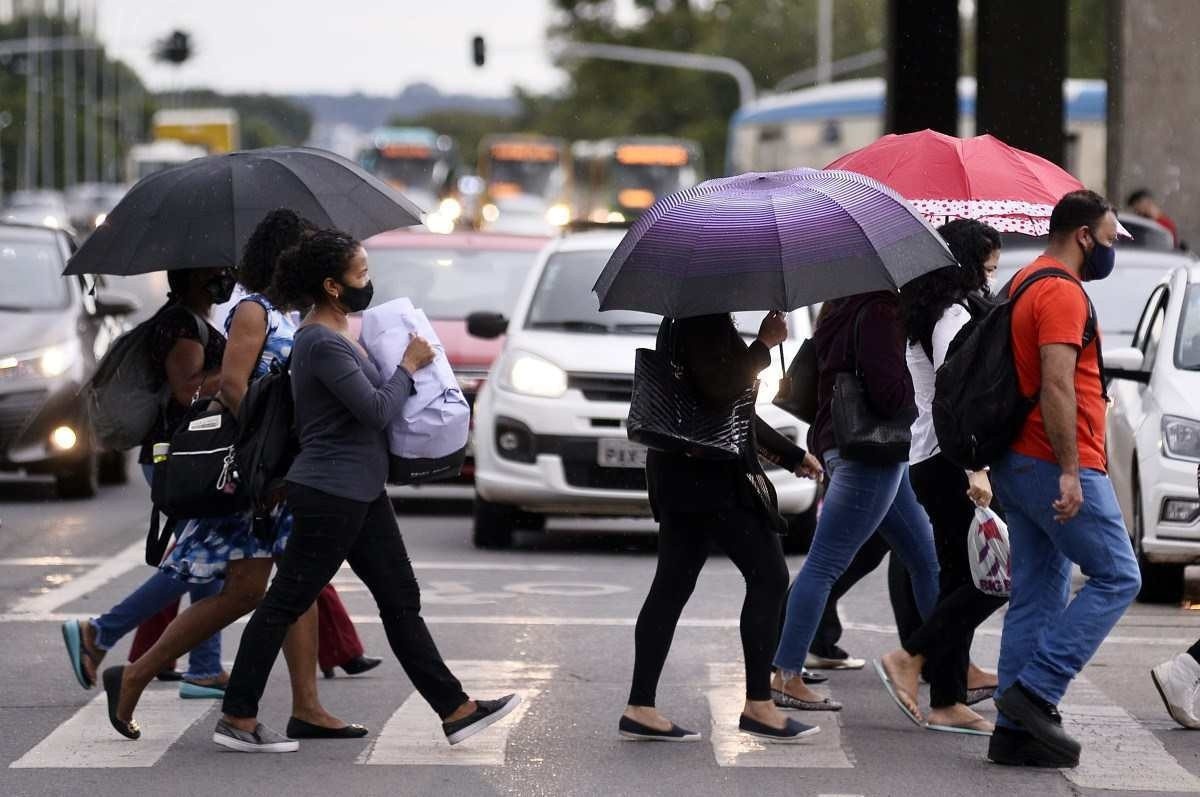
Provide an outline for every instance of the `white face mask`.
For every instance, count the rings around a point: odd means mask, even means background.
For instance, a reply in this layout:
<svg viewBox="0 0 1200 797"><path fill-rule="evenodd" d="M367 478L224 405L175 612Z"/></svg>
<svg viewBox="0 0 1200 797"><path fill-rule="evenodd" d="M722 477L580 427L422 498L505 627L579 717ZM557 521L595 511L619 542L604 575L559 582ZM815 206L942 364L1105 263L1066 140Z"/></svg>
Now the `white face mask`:
<svg viewBox="0 0 1200 797"><path fill-rule="evenodd" d="M989 293L995 294L998 286L998 276L994 275L989 275L986 279L986 287Z"/></svg>

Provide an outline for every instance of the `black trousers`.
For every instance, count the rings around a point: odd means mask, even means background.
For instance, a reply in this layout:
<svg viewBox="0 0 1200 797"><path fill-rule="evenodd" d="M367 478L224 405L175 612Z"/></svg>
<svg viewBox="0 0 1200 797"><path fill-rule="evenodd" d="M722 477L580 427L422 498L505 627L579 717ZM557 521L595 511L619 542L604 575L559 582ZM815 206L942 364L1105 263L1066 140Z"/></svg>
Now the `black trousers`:
<svg viewBox="0 0 1200 797"><path fill-rule="evenodd" d="M890 547L880 534L874 533L860 549L845 572L835 583L832 589L809 651L820 657L836 658L837 646L843 632L838 612L838 600L862 579L877 568L890 551ZM921 619L912 591L907 571L896 556L892 555L889 562L888 577L889 594L896 624L902 641L920 627Z"/></svg>
<svg viewBox="0 0 1200 797"><path fill-rule="evenodd" d="M931 686L931 706L938 708L965 702L967 694L967 670L975 628L1006 603L1006 599L981 593L974 585L968 559L967 535L974 515L974 505L967 496L968 481L965 473L939 454L910 468L910 476L916 496L927 512L933 527L940 568L939 601L926 622L914 633L903 639L903 647L911 655L924 654L927 658L926 674Z"/></svg>
<svg viewBox="0 0 1200 797"><path fill-rule="evenodd" d="M742 508L708 513L661 513L657 568L650 590L639 614L635 631L635 659L629 705L654 707L657 687L680 615L692 593L713 541L721 548L739 570L746 582L746 593L740 617L740 627L746 673L746 695L749 700L770 700L771 663L778 643L778 623L789 582L789 574L778 535L760 514Z"/></svg>
<svg viewBox="0 0 1200 797"><path fill-rule="evenodd" d="M243 634L224 699L223 712L241 718L257 717L260 698L289 627L309 608L346 559L374 596L391 648L418 692L443 719L469 699L442 659L421 616L419 588L398 527L392 506L385 493L369 504L341 498L305 486L289 484L288 503L294 517L293 530L270 587Z"/></svg>

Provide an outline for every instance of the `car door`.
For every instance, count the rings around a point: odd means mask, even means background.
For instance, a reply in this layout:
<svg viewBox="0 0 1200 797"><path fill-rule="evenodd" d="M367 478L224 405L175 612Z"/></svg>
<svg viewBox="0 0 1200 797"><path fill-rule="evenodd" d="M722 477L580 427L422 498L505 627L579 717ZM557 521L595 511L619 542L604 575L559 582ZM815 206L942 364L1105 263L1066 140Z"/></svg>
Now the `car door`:
<svg viewBox="0 0 1200 797"><path fill-rule="evenodd" d="M1147 394L1148 386L1131 380L1115 380L1108 386L1113 405L1109 411L1107 429L1108 467L1127 526L1132 524L1132 488L1135 458L1139 455L1136 442L1139 431L1146 422ZM1133 343L1143 354L1143 369L1151 369L1161 341L1170 292L1166 284L1161 284L1152 291L1135 331Z"/></svg>

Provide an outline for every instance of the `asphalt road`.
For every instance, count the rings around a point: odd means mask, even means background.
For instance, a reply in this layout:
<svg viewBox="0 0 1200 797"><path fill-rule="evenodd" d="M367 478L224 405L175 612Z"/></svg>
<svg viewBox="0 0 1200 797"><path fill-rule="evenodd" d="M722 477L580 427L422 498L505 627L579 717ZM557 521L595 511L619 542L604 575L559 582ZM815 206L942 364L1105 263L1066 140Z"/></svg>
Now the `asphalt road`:
<svg viewBox="0 0 1200 797"><path fill-rule="evenodd" d="M831 692L847 705L842 715L816 714L824 732L800 746L761 746L733 732L742 694L737 623L743 583L729 562L711 559L676 637L659 694L659 705L681 724L704 731L704 741L687 745L639 745L618 740L615 724L626 698L632 661L632 626L655 566L646 525L610 524L603 535L588 532L596 523L575 523L544 536L523 537L513 552L480 552L470 547L467 516L403 507L401 523L422 584L426 617L445 656L473 695L487 697L516 689L526 698L521 710L487 733L453 749L437 739L438 725L392 657L368 676L321 681L322 699L332 711L373 731L364 741L305 742L297 756L249 756L221 751L209 741L218 706L204 701L180 701L169 684L152 686L138 712L144 735L137 743L119 738L103 719L103 701L79 688L69 671L58 627L63 619L102 612L147 576L140 550L147 518L147 491L140 485L106 490L95 502L59 503L37 484L0 484L0 795L256 794L318 795L448 794L590 795L896 795L1162 793L1200 792L1200 736L1176 729L1163 710L1148 677L1148 669L1200 636L1200 615L1182 607L1133 607L1064 702L1067 721L1086 744L1083 764L1072 772L997 768L983 760L987 740L926 732L909 723L888 699L871 670L832 674ZM878 656L897 644L881 572L844 600L845 648L865 659ZM370 596L348 569L336 581L370 653L389 654ZM279 728L286 723L290 699L283 665L274 670L261 718ZM994 667L1001 618L995 617L977 638L975 660ZM224 658L231 661L243 626L237 624L224 635ZM120 661L128 647L125 641L109 658Z"/></svg>

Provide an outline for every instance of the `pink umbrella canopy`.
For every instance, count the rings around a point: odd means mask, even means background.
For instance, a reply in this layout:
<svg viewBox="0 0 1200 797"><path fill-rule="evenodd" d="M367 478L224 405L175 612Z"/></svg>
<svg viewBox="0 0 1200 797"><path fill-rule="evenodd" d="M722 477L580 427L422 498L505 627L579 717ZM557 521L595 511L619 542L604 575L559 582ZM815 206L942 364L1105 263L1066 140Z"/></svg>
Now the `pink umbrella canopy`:
<svg viewBox="0 0 1200 797"><path fill-rule="evenodd" d="M1064 194L1085 188L1082 183L1064 169L1037 155L1015 148L990 135L963 139L928 130L906 134L890 134L829 164L826 169L851 171L870 176L901 194L935 227L960 217L983 221L1000 231L1039 236L1047 235L1052 208Z"/></svg>

